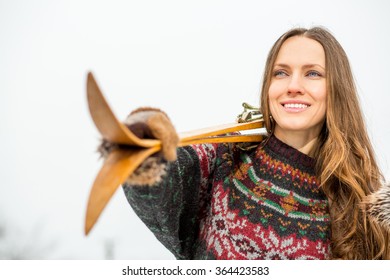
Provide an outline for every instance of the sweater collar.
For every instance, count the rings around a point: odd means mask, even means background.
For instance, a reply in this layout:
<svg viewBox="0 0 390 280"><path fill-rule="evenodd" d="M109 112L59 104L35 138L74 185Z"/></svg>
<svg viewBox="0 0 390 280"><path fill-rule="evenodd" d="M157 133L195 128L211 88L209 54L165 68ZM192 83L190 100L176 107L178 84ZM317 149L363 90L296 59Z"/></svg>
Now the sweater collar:
<svg viewBox="0 0 390 280"><path fill-rule="evenodd" d="M288 163L293 166L299 167L300 166L314 170L315 164L316 163L315 159L286 144L277 138L273 134L266 140L267 142L264 148L268 149L276 155L281 158Z"/></svg>

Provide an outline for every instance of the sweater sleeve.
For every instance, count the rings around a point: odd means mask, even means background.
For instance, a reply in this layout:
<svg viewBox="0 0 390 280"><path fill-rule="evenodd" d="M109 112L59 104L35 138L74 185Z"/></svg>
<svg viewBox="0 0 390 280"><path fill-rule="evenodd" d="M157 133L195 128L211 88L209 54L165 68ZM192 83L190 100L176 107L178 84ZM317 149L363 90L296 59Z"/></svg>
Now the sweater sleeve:
<svg viewBox="0 0 390 280"><path fill-rule="evenodd" d="M152 185L131 185L131 183L127 183L123 185L124 192L128 201L135 212L163 245L172 252L177 259L193 259L194 253L194 247L198 236L199 228L199 221L201 216L208 204L209 180L214 169L216 156L217 145L205 144L178 148L178 159L173 162L164 162L165 166L165 171L160 180Z"/></svg>

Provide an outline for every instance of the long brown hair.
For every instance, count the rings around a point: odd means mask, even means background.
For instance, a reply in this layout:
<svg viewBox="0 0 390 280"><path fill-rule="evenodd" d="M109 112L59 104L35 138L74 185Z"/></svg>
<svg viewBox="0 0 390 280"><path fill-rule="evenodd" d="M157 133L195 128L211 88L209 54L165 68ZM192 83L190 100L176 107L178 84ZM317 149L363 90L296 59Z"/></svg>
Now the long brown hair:
<svg viewBox="0 0 390 280"><path fill-rule="evenodd" d="M271 82L274 64L281 47L288 38L295 36L303 36L319 42L324 48L326 63L327 103L326 119L320 133L314 154L317 162L316 172L330 205L332 240L332 257L339 259L390 259L389 238L389 233L372 220L367 218L360 206L364 197L377 190L383 182L383 177L376 162L374 152L367 133L365 123L363 118L351 69L348 59L342 47L330 32L321 27L315 27L310 29L294 28L282 35L274 44L267 58L263 79L261 95L261 108L264 118L267 131L272 134L274 130L274 122L270 117L268 93Z"/></svg>

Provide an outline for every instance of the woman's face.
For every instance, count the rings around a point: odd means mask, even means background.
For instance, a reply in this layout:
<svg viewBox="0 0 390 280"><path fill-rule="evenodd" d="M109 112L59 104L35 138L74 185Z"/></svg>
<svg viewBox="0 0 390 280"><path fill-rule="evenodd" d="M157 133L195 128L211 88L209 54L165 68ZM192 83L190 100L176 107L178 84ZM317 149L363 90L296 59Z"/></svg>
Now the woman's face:
<svg viewBox="0 0 390 280"><path fill-rule="evenodd" d="M293 133L303 135L307 137L313 138L318 136L320 132L325 119L326 109L326 99L325 54L322 45L316 41L302 36L295 36L286 40L283 44L278 54L273 68L272 78L269 90L269 100L270 110L275 123L275 135L282 139L287 137Z"/></svg>

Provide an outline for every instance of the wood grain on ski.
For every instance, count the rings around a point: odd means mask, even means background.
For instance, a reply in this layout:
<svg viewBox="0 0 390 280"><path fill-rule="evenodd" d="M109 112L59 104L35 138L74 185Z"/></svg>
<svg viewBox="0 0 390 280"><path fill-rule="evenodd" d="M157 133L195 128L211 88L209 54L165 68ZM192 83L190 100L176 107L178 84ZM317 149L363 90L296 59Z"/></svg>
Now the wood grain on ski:
<svg viewBox="0 0 390 280"><path fill-rule="evenodd" d="M155 153L158 149L158 147L153 147L151 148L115 150L109 154L98 174L92 186L87 207L85 225L85 234L88 234L98 219L103 210L114 193L126 180L133 172L146 158Z"/></svg>
<svg viewBox="0 0 390 280"><path fill-rule="evenodd" d="M161 144L159 140L149 139L140 139L135 135L122 123L118 120L109 106L98 86L92 74L93 73L88 73L87 82L87 96L90 114L96 126L103 138L111 142L121 144L145 147L153 147Z"/></svg>

